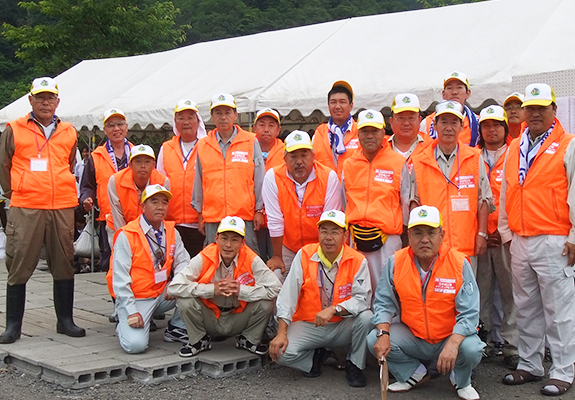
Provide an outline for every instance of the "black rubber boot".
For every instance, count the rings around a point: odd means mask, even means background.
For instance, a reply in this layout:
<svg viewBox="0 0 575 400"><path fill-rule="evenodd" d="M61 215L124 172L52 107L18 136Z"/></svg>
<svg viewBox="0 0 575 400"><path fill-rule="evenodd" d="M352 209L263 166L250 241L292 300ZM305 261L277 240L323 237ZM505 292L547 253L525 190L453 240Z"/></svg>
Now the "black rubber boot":
<svg viewBox="0 0 575 400"><path fill-rule="evenodd" d="M71 337L82 337L86 335L85 329L78 327L73 320L74 285L74 279L69 280L55 280L53 285L54 299L54 305L57 317L57 333L61 333Z"/></svg>
<svg viewBox="0 0 575 400"><path fill-rule="evenodd" d="M4 333L0 337L0 344L6 344L13 343L21 337L21 330L25 306L26 288L25 284L20 285L12 285L14 286L7 285L6 300L6 328Z"/></svg>

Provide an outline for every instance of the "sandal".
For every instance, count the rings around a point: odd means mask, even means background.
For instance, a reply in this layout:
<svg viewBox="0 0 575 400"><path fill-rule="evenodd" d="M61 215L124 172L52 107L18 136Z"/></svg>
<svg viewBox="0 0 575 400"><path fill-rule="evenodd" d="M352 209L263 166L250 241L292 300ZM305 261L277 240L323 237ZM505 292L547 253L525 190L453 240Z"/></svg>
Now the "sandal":
<svg viewBox="0 0 575 400"><path fill-rule="evenodd" d="M519 369L504 376L501 383L508 385L519 385L524 384L530 382L538 381L542 379L542 376L536 376L525 370Z"/></svg>
<svg viewBox="0 0 575 400"><path fill-rule="evenodd" d="M564 394L571 387L570 383L561 380L555 379L549 379L546 383L541 389L540 391L543 395L552 396L558 396ZM546 388L551 386L558 390L551 390Z"/></svg>

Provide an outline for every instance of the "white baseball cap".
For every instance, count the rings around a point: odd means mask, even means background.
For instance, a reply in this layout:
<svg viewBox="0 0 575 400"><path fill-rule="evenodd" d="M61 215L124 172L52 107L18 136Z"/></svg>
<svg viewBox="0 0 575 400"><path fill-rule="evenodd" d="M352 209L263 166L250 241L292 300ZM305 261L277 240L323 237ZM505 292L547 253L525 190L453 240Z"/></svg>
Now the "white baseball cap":
<svg viewBox="0 0 575 400"><path fill-rule="evenodd" d="M151 147L147 145L140 144L132 147L130 153L130 161L136 157L138 156L142 156L143 155L148 156L154 159L156 158L155 155L154 151Z"/></svg>
<svg viewBox="0 0 575 400"><path fill-rule="evenodd" d="M188 110L192 110L196 112L198 112L197 103L189 99L182 99L180 100L179 100L175 108L174 114L175 113L177 113L181 111Z"/></svg>
<svg viewBox="0 0 575 400"><path fill-rule="evenodd" d="M149 198L159 193L161 193L165 194L169 201L173 197L172 193L163 186L158 184L154 184L156 185L148 185L144 190L142 193L141 201L142 203Z"/></svg>
<svg viewBox="0 0 575 400"><path fill-rule="evenodd" d="M280 123L280 118L279 114L276 110L269 108L265 108L258 111L255 118L254 125L258 120L259 118L267 116L272 118L278 122L279 125Z"/></svg>
<svg viewBox="0 0 575 400"><path fill-rule="evenodd" d="M505 123L508 123L508 119L507 114L503 108L503 107L496 105L491 105L481 110L480 114L479 123L483 121L488 120L505 121Z"/></svg>
<svg viewBox="0 0 575 400"><path fill-rule="evenodd" d="M409 111L420 112L420 103L418 98L415 94L409 93L400 93L395 96L391 109L394 114L400 113L405 111Z"/></svg>
<svg viewBox="0 0 575 400"><path fill-rule="evenodd" d="M118 116L123 118L125 121L126 119L125 115L123 111L117 108L110 108L104 112L103 119L103 124L105 124L108 119L114 116Z"/></svg>
<svg viewBox="0 0 575 400"><path fill-rule="evenodd" d="M344 212L337 210L330 210L322 213L320 219L317 223L318 228L323 222L331 222L342 228L346 229L348 228L348 224L346 216Z"/></svg>
<svg viewBox="0 0 575 400"><path fill-rule="evenodd" d="M41 77L33 80L31 87L30 93L33 95L43 92L48 92L58 94L58 87L55 80L50 77Z"/></svg>
<svg viewBox="0 0 575 400"><path fill-rule="evenodd" d="M240 217L232 216L226 216L220 223L217 230L217 233L227 232L229 231L234 232L244 237L245 235L245 223Z"/></svg>
<svg viewBox="0 0 575 400"><path fill-rule="evenodd" d="M378 129L382 129L386 126L385 123L384 118L381 112L371 109L366 109L368 110L361 111L358 116L358 129L369 126L374 127Z"/></svg>
<svg viewBox="0 0 575 400"><path fill-rule="evenodd" d="M462 120L464 119L463 108L461 104L455 101L447 100L448 101L443 101L437 104L435 110L436 114L435 115L435 120L437 120L437 116L448 113L455 115Z"/></svg>
<svg viewBox="0 0 575 400"><path fill-rule="evenodd" d="M503 106L505 106L509 101L516 100L522 103L524 100L524 95L518 92L513 92L513 93L506 97L506 98L503 103Z"/></svg>
<svg viewBox="0 0 575 400"><path fill-rule="evenodd" d="M469 89L469 82L467 77L464 73L457 71L453 71L445 76L443 86L445 87L446 83L450 80L454 79L458 80L466 85L467 89Z"/></svg>
<svg viewBox="0 0 575 400"><path fill-rule="evenodd" d="M523 102L521 107L532 106L547 106L553 103L556 103L556 99L554 91L549 85L541 83L535 83L528 85L525 89L525 93Z"/></svg>
<svg viewBox="0 0 575 400"><path fill-rule="evenodd" d="M432 206L427 206L423 205L415 208L411 210L409 218L408 229L420 225L426 225L435 228L442 226L442 221L441 216L439 211L436 207Z"/></svg>
<svg viewBox="0 0 575 400"><path fill-rule="evenodd" d="M221 106L228 106L232 108L237 109L237 106L234 98L231 94L225 93L220 93L215 95L214 95L211 100L210 111L216 107Z"/></svg>
<svg viewBox="0 0 575 400"><path fill-rule="evenodd" d="M313 148L309 134L307 132L299 130L294 130L286 137L285 142L285 151L290 152L301 149L313 149Z"/></svg>

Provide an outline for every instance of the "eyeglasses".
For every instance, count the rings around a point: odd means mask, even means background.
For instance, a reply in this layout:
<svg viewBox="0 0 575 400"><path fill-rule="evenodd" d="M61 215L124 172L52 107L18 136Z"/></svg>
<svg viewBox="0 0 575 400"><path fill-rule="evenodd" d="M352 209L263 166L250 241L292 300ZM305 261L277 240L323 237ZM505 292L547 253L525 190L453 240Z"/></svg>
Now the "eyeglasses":
<svg viewBox="0 0 575 400"><path fill-rule="evenodd" d="M427 237L432 240L438 236L442 230L438 229L434 229L436 230L429 231L425 231L421 230L411 231L410 235L415 239L417 240L421 240L425 237Z"/></svg>
<svg viewBox="0 0 575 400"><path fill-rule="evenodd" d="M121 122L113 123L109 123L105 124L105 126L106 128L115 129L116 127L121 128L128 124L124 121L119 121Z"/></svg>
<svg viewBox="0 0 575 400"><path fill-rule="evenodd" d="M54 95L50 96L42 96L34 95L33 97L36 102L39 103L43 103L47 101L50 104L54 104L57 102L58 98L58 97Z"/></svg>
<svg viewBox="0 0 575 400"><path fill-rule="evenodd" d="M508 105L504 106L504 109L507 111L515 110L519 110L523 107L519 104L514 104L516 105Z"/></svg>

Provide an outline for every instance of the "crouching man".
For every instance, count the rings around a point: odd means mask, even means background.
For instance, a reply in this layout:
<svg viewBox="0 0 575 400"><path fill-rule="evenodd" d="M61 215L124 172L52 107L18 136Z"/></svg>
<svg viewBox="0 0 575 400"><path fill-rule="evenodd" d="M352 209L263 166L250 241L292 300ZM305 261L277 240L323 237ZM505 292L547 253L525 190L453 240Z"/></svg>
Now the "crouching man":
<svg viewBox="0 0 575 400"><path fill-rule="evenodd" d="M144 352L148 346L150 326L152 315L165 312L175 307L175 299L164 293L173 269L176 273L188 264L190 259L179 234L175 229L174 222L164 221L168 211L168 204L173 195L163 186L156 184L147 186L142 194L141 203L142 213L139 217L120 228L115 234L110 268L107 275L108 287L112 296L116 298L116 308L118 319L116 330L121 346L126 352L134 354ZM180 328L184 328L183 320L175 316L169 323Z"/></svg>
<svg viewBox="0 0 575 400"><path fill-rule="evenodd" d="M289 273L277 300L278 333L271 343L270 357L279 364L302 370L305 377L318 377L321 373L321 365L325 360L327 352L326 347L333 348L351 346L351 350L347 357L346 368L346 378L349 385L355 387L363 387L367 383L362 371L365 367L367 350L365 338L372 327L370 320L373 314L369 309L371 297L371 282L367 261L362 254L348 246L349 238L347 221L344 212L333 210L323 213L318 223L319 242L306 245L296 254Z"/></svg>
<svg viewBox="0 0 575 400"><path fill-rule="evenodd" d="M188 332L189 342L181 348L179 355L183 357L195 356L202 351L211 349L211 336L226 337L236 336L236 347L260 355L267 354L268 350L267 346L261 343L264 331L273 313L274 302L281 288L281 283L277 277L266 265L261 258L246 245L245 234L245 223L240 217L228 216L219 223L214 243L207 246L173 279L168 288L168 294L177 297L177 306Z"/></svg>
<svg viewBox="0 0 575 400"><path fill-rule="evenodd" d="M450 380L460 398L467 400L479 400L479 395L471 385L472 370L479 364L485 344L478 337L476 328L479 321L479 293L469 260L464 254L443 244L444 233L439 210L431 206L419 206L411 211L408 226L409 246L396 252L388 261L376 290L373 307L374 313L373 321L376 327L367 338L369 348L379 361L387 357L389 370L398 380L387 388L392 392L405 392L430 379L423 362L437 359L437 369L441 374L450 374ZM401 322L390 323L395 315L400 316Z"/></svg>

